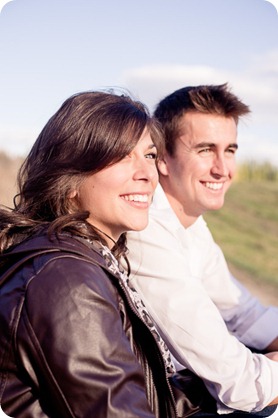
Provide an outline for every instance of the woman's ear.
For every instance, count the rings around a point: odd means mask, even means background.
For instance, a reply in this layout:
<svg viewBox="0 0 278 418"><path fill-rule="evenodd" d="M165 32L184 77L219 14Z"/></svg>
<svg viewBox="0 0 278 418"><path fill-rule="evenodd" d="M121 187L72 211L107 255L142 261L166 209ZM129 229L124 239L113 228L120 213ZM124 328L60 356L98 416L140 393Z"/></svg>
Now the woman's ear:
<svg viewBox="0 0 278 418"><path fill-rule="evenodd" d="M69 197L68 195L69 199L72 199L76 197L77 195L77 190L73 190L69 193Z"/></svg>
<svg viewBox="0 0 278 418"><path fill-rule="evenodd" d="M168 170L167 163L165 157L164 157L160 159L158 159L157 163L157 167L160 175L161 174L163 176L168 176Z"/></svg>

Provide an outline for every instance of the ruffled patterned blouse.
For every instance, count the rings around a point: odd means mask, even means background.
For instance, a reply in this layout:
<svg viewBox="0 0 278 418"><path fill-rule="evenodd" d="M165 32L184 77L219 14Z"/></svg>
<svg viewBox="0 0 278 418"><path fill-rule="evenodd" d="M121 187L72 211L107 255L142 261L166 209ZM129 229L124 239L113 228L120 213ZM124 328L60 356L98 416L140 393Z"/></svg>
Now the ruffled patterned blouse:
<svg viewBox="0 0 278 418"><path fill-rule="evenodd" d="M142 320L147 326L150 330L154 336L157 342L161 352L166 368L168 375L172 375L175 371L175 367L171 359L170 352L166 344L160 335L145 305L135 288L131 285L128 277L123 268L119 264L117 260L107 246L100 245L99 249L104 259L109 270L120 279L125 288L129 295L134 307Z"/></svg>

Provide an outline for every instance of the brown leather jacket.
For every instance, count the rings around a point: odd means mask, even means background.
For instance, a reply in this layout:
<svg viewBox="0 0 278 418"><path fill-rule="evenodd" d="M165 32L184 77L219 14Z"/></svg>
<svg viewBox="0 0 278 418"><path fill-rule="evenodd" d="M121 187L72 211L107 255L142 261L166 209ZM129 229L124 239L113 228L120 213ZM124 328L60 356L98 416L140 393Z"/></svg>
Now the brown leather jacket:
<svg viewBox="0 0 278 418"><path fill-rule="evenodd" d="M1 407L7 415L17 418L71 417L90 418L118 417L123 418L176 417L175 406L161 355L152 334L137 315L128 296L117 278L108 271L100 254L85 243L68 235L61 240L49 241L46 236L35 237L21 244L9 254L1 257L14 271L0 278L0 331L0 395ZM24 258L26 262L15 269L16 261Z"/></svg>

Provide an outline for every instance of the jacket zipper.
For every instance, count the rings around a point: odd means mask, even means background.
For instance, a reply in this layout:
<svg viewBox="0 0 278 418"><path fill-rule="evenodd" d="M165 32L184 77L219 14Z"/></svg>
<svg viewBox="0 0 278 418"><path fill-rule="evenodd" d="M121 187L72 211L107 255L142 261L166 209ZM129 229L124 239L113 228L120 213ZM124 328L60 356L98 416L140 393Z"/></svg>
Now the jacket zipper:
<svg viewBox="0 0 278 418"><path fill-rule="evenodd" d="M173 392L172 388L170 384L169 379L167 375L167 371L165 365L161 352L154 337L154 336L150 330L143 321L137 311L134 307L132 302L130 298L130 296L121 281L122 280L118 280L118 282L124 293L127 299L128 303L129 306L132 311L139 319L144 326L145 328L151 336L155 344L156 350L160 363L163 364L163 369L169 391L171 395L175 412L176 417L178 417L178 415L175 398ZM117 279L119 279L117 275Z"/></svg>

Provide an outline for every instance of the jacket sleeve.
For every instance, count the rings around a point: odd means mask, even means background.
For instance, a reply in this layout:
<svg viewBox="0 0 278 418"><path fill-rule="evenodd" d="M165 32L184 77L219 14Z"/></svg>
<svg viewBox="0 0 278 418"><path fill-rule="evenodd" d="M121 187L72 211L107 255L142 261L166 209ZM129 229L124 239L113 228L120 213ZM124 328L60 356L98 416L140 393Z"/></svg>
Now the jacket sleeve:
<svg viewBox="0 0 278 418"><path fill-rule="evenodd" d="M102 417L106 416L134 418L142 417L146 418L153 417L146 398L144 376L125 333L118 304L118 296L115 288L104 271L99 267L77 259L73 256L67 256L47 263L29 283L26 295L26 301L19 324L17 337L18 353L27 374L39 392L39 401L47 416L80 417Z"/></svg>

